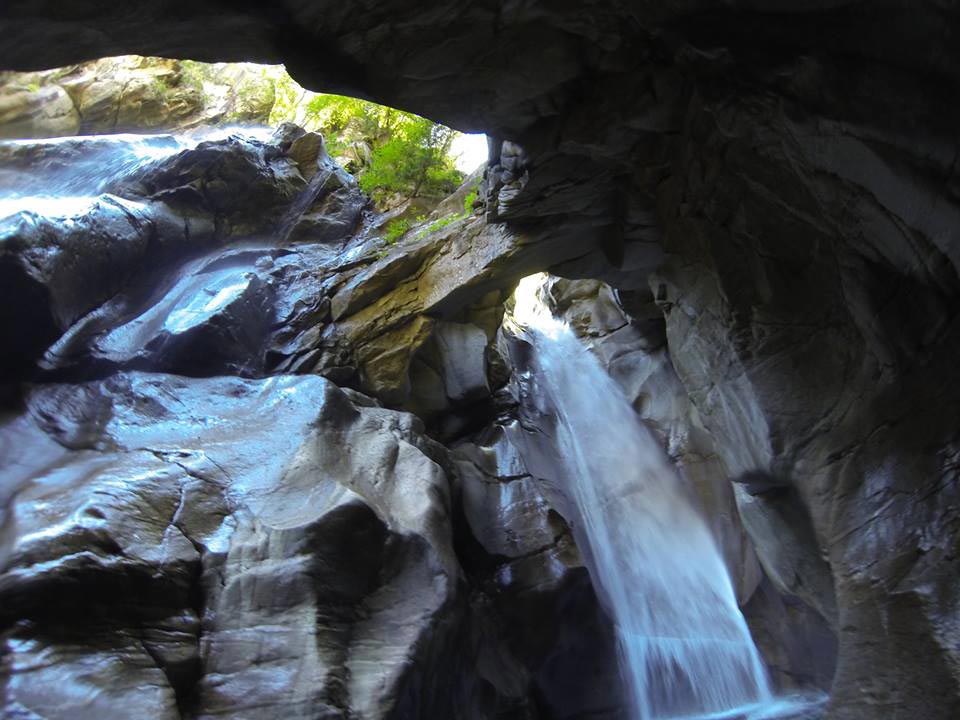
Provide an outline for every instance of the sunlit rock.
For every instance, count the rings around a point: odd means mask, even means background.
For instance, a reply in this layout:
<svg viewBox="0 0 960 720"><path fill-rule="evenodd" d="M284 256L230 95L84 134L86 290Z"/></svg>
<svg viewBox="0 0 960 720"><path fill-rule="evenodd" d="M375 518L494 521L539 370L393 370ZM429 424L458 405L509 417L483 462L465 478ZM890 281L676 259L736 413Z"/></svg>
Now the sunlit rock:
<svg viewBox="0 0 960 720"><path fill-rule="evenodd" d="M327 297L322 278L337 262L337 251L351 239L366 201L352 180L328 158L320 142L296 159L286 156L285 134L272 141L227 133L226 137L121 136L85 139L5 143L0 151L11 163L0 177L0 208L16 212L2 220L5 306L3 323L16 341L5 361L12 372L27 373L47 350L42 367L56 369L92 361L95 365L177 371L192 375L229 371L244 375L263 375L269 367L316 348L303 334L325 319ZM216 249L251 234L261 238L253 247ZM286 253L278 247L293 241L301 248ZM301 167L312 172L309 183L300 172ZM24 306L14 304L14 298L29 299Z"/></svg>
<svg viewBox="0 0 960 720"><path fill-rule="evenodd" d="M334 280L310 270L319 248L289 275L324 290L278 304L282 317L301 317L270 343L279 369L335 375L338 382L363 386L361 348L419 322L476 323L460 313L491 291L509 291L521 275L554 267L564 276L597 279L644 299L623 304L627 316L646 324L651 297L665 321L665 346L653 362L625 348L632 333L606 327L606 310L590 320L611 331L604 363L658 431L669 449L699 446L701 429L711 437L715 456L671 453L702 479L720 466L739 483L743 518L788 497L794 517L808 516L803 549L831 576L840 637L830 719L847 720L890 716L953 720L960 712L957 660L957 372L957 126L956 8L949 3L761 2L568 3L284 4L284 11L198 0L171 13L169 4L140 0L129 5L3 3L2 66L30 71L134 50L174 57L284 62L305 86L374 99L491 136L489 167L481 189L486 225L469 219L426 251L414 234L395 246L347 242ZM549 675L551 644L538 632L522 633L530 617L564 616L557 604L515 604L517 639L541 670L533 675L512 655L490 651L482 664L501 704L483 704L483 691L463 690L460 707L482 707L492 715L574 715L585 675L557 672L566 702L524 699L531 682ZM400 347L381 382L408 403L421 386L432 405L447 402L443 379L418 357ZM776 524L753 525L758 554L780 586L799 588L805 571L791 578ZM480 426L511 411L499 388L511 372L502 354L487 358L492 398L475 419ZM684 392L643 392L647 378L666 380L665 353ZM181 208L202 206L195 188L179 185ZM804 586L829 613L829 583ZM211 206L230 209L231 195L213 182ZM234 226L246 233L257 219L251 211ZM408 269L378 273L415 254Z"/></svg>
<svg viewBox="0 0 960 720"><path fill-rule="evenodd" d="M459 568L452 550L448 477L438 463L444 450L422 436L414 417L356 403L324 379L281 377L256 382L233 379L191 380L166 375L122 374L92 385L38 387L28 398L37 450L49 437L71 449L54 468L42 452L23 459L13 478L5 469L3 483L17 482L20 490L12 506L16 530L5 542L0 588L4 621L18 621L6 638L8 707L66 718L91 701L100 713L175 716L176 705L190 703L196 715L241 714L256 706L262 716L285 717L327 705L332 713L354 708L365 717L386 717L417 691L419 660L448 633ZM156 690L134 697L131 686L149 680ZM418 706L442 705L442 699L419 698ZM41 697L38 683L57 687ZM275 428L286 427L278 446Z"/></svg>
<svg viewBox="0 0 960 720"><path fill-rule="evenodd" d="M80 126L80 116L69 95L63 88L57 86L47 87L25 87L21 86L12 92L4 92L0 98L0 137L12 138L72 135L78 131Z"/></svg>

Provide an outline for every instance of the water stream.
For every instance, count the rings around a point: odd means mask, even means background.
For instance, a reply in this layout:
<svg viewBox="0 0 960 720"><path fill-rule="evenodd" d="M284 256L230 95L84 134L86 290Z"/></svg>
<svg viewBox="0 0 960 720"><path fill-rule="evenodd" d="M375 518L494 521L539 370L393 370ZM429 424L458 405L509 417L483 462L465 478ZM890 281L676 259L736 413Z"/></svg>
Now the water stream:
<svg viewBox="0 0 960 720"><path fill-rule="evenodd" d="M538 297L543 275L524 279L517 291L513 319L519 333L532 343L531 372L538 404L545 404L556 418L555 450L569 477L558 479L580 515L579 535L587 542L592 575L612 613L617 628L623 673L631 696L634 720L658 720L677 718L754 718L779 716L783 703L774 701L761 659L737 604L729 574L707 524L687 498L677 472L656 439L633 410L620 389L566 325L554 318Z"/></svg>
<svg viewBox="0 0 960 720"><path fill-rule="evenodd" d="M652 434L639 419L615 383L567 327L553 317L537 296L542 277L534 276L521 282L512 318L533 345L533 368L538 391L547 398L557 419L556 450L568 472L566 492L578 509L595 581L611 609L618 631L625 679L631 695L634 720L664 720L678 718L755 718L779 716L760 658L739 608L728 573L708 526L685 496L676 471ZM158 136L123 136L0 143L0 154L36 153L39 161L28 169L0 170L0 217L27 210L58 217L81 212L119 179L141 167L215 137L210 133L190 137ZM210 312L244 290L227 270L216 295L202 297L204 307L164 308L164 321L181 331L199 311ZM57 151L45 153L44 144Z"/></svg>
<svg viewBox="0 0 960 720"><path fill-rule="evenodd" d="M200 142L222 140L234 134L264 141L274 132L270 128L225 126L180 134L121 134L0 141L0 219L26 211L49 217L68 217L85 213L105 193L110 193L116 184L146 165L196 147Z"/></svg>

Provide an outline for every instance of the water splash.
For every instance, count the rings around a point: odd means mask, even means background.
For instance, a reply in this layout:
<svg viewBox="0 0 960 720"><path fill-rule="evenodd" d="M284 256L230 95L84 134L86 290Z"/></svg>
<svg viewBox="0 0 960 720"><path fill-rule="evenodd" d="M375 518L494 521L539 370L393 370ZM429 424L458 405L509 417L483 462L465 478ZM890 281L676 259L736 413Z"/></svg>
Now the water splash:
<svg viewBox="0 0 960 720"><path fill-rule="evenodd" d="M205 129L187 134L120 134L0 141L0 219L23 211L56 218L71 217L87 213L102 194L107 192L116 184L145 166L194 148L203 142L222 140L234 135L263 142L268 141L274 130L266 127L225 126Z"/></svg>
<svg viewBox="0 0 960 720"><path fill-rule="evenodd" d="M760 658L738 606L729 575L708 526L685 496L678 474L652 434L639 419L616 384L564 323L554 318L538 296L545 279L542 274L523 279L516 292L512 329L532 342L531 376L533 401L556 418L556 449L569 476L559 480L581 515L578 533L587 546L593 577L612 612L617 627L623 671L630 693L635 720L678 718L739 718L757 716L771 710L773 699Z"/></svg>

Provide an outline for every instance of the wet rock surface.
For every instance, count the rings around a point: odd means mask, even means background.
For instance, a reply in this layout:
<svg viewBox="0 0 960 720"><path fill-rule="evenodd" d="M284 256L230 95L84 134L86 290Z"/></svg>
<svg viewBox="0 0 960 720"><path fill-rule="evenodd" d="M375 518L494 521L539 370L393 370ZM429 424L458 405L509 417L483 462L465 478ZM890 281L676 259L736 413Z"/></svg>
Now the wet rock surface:
<svg viewBox="0 0 960 720"><path fill-rule="evenodd" d="M399 404L412 402L418 386L430 389L420 402L448 406L447 384L429 361L429 331L438 320L467 324L467 305L508 286L514 275L495 263L508 236L536 249L545 238L560 248L505 267L521 272L553 266L564 276L607 280L616 289L652 296L663 317L671 365L724 467L738 481L735 498L770 578L798 595L808 593L827 617L835 606L840 655L828 717L839 720L902 716L949 720L960 714L960 675L957 671L957 407L958 188L956 170L960 58L954 36L957 8L935 2L758 2L633 4L594 2L571 5L384 2L366 7L290 2L279 8L199 2L170 13L170 4L145 0L123 7L101 3L55 8L17 1L4 4L0 63L12 69L37 69L128 51L207 59L282 60L305 86L369 97L494 137L484 196L487 225L476 224L471 256L492 272L462 294L443 282L454 272L414 244L362 267L408 265L382 283L357 269L331 288L331 315L342 334L282 367L319 369ZM811 546L797 556L781 552L784 533ZM645 321L647 298L623 303L626 315ZM44 319L43 339L65 329ZM419 270L430 283L411 293ZM502 379L488 385L495 403Z"/></svg>
<svg viewBox="0 0 960 720"><path fill-rule="evenodd" d="M97 173L87 151L118 170L67 217L41 214L51 203L6 217L3 251L11 279L7 308L36 288L33 315L10 311L4 331L15 341L6 378L11 384L0 434L5 463L0 475L0 613L4 714L13 717L288 717L362 718L624 717L612 626L600 606L564 520L547 502L502 436L476 436L453 451L431 439L417 416L381 407L381 402L419 411L441 435L455 436L486 422L505 373L490 370L503 304L497 273L519 278L531 262L523 240L474 216L446 232L424 228L392 247L373 234L357 184L327 158L320 138L288 125L266 140L237 136L183 146L172 138L21 143L5 147L10 163L41 186L59 178L72 193ZM499 239L494 245L473 242L483 232ZM160 157L138 158L143 146Z"/></svg>
<svg viewBox="0 0 960 720"><path fill-rule="evenodd" d="M274 717L313 717L325 706L330 717L342 717L348 706L368 717L387 717L405 693L421 692L409 684L409 666L443 643L459 572L451 547L449 485L438 459L443 450L422 436L415 418L354 401L323 378L282 376L267 380L193 379L157 374L119 374L96 384L38 386L26 399L29 428L21 429L16 497L10 509L13 527L0 584L6 630L6 712L34 712L43 717L177 716L188 708L192 716L267 714ZM49 437L64 447L54 469L40 449ZM275 442L273 430L281 421L287 429L282 448ZM147 694L134 694L141 684L154 688Z"/></svg>
<svg viewBox="0 0 960 720"><path fill-rule="evenodd" d="M472 602L486 637L478 661L489 682L504 696L497 705L499 712L519 716L570 718L591 717L619 720L629 717L618 664L615 631L598 599L566 520L555 510L556 505L547 498L542 481L529 475L516 449L501 426L494 425L480 432L473 442L459 442L451 457L458 471L454 497L458 502L462 528L457 549L475 589Z"/></svg>
<svg viewBox="0 0 960 720"><path fill-rule="evenodd" d="M312 348L290 344L291 338L317 326L330 312L323 279L358 229L366 201L353 179L332 162L318 143L295 159L285 153L307 135L287 129L268 143L237 135L181 148L176 139L114 140L70 141L36 145L20 143L3 147L12 163L39 186L61 177L59 193L79 191L94 173L94 159L120 170L93 189L104 194L90 197L65 217L41 215L58 209L58 196L41 197L43 208L15 213L0 221L5 324L13 340L5 361L8 375L26 377L38 366L48 372L104 372L106 368L139 368L199 375L223 374L264 375L269 367ZM10 209L33 201L21 191L5 200ZM10 188L24 186L11 175ZM304 227L302 217L311 217L310 227ZM22 308L15 299L29 300ZM291 239L288 226L298 231Z"/></svg>

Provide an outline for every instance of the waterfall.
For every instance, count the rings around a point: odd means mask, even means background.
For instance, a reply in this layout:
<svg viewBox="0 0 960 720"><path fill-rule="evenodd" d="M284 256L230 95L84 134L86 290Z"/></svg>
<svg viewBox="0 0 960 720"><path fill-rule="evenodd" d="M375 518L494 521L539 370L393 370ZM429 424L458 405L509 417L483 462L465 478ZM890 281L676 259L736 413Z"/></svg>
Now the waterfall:
<svg viewBox="0 0 960 720"><path fill-rule="evenodd" d="M526 277L518 287L512 320L516 331L532 343L531 378L533 399L556 419L555 450L569 477L558 479L579 513L578 537L587 544L592 576L612 613L617 629L624 677L630 693L634 720L673 718L723 718L756 717L756 712L773 704L764 668L738 605L729 575L709 528L684 493L678 474L656 439L635 413L620 389L566 325L553 317L537 295L545 276Z"/></svg>
<svg viewBox="0 0 960 720"><path fill-rule="evenodd" d="M67 217L85 213L103 194L112 192L115 186L144 166L198 146L201 142L221 140L235 134L265 142L273 132L271 128L224 126L180 134L120 134L16 140L0 140L0 219L26 210L49 217Z"/></svg>

